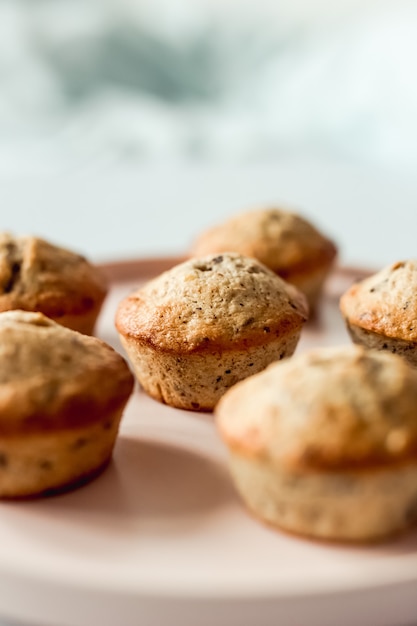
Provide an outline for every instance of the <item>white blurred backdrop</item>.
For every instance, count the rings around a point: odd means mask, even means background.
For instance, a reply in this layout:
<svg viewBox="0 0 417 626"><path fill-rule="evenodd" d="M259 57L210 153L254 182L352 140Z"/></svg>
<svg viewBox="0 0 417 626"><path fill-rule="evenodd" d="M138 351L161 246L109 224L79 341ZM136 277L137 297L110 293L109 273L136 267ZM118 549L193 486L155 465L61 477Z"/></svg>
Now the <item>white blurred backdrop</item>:
<svg viewBox="0 0 417 626"><path fill-rule="evenodd" d="M341 262L376 267L414 255L417 224L417 0L0 0L0 229L35 234L80 251L97 260L160 254L183 254L197 233L233 213L261 204L282 204L303 212L341 245Z"/></svg>
<svg viewBox="0 0 417 626"><path fill-rule="evenodd" d="M417 2L413 0L230 0L0 0L0 174L61 172L119 164L182 160L249 163L297 155L331 158L413 174L417 163Z"/></svg>

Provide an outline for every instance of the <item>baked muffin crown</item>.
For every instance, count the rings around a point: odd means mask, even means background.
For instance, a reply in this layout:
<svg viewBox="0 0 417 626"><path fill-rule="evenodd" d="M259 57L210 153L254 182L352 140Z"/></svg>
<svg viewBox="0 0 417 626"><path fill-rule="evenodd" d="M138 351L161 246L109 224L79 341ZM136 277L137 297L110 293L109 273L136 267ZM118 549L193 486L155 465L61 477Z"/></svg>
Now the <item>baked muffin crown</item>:
<svg viewBox="0 0 417 626"><path fill-rule="evenodd" d="M408 260L395 263L366 279L353 285L341 298L340 305L342 313L350 323L370 331L389 337L417 342L417 260Z"/></svg>
<svg viewBox="0 0 417 626"><path fill-rule="evenodd" d="M133 387L133 377L123 358L108 345L96 338L84 335L63 327L41 314L21 311L0 312L0 435L6 435L64 429L92 424L101 419L103 412L114 410L124 404Z"/></svg>
<svg viewBox="0 0 417 626"><path fill-rule="evenodd" d="M293 273L317 266L328 265L336 255L336 247L330 240L322 235L312 224L302 217L294 213L276 208L270 208L262 210L252 210L233 217L227 221L212 228L200 236L193 246L192 253L196 256L201 256L210 253L233 251L255 258L286 279L286 271Z"/></svg>
<svg viewBox="0 0 417 626"><path fill-rule="evenodd" d="M265 371L237 384L220 401L216 410L218 426L223 437L231 448L244 455L268 459L272 463L296 472L356 469L385 466L417 459L417 373L398 357L389 353L366 350L358 346L317 349L269 366Z"/></svg>
<svg viewBox="0 0 417 626"><path fill-rule="evenodd" d="M0 311L18 309L47 312L50 317L57 318L65 313L74 313L85 312L102 303L107 291L106 283L100 272L83 257L68 250L55 246L41 239L30 236L15 237L7 233L0 233Z"/></svg>
<svg viewBox="0 0 417 626"><path fill-rule="evenodd" d="M250 339L251 345L264 342L266 334L288 332L299 327L307 318L307 306L303 295L257 261L235 253L226 253L187 261L166 272L129 296L119 307L116 318L116 326L121 333L147 343L162 351L178 351L186 353L232 347L245 347Z"/></svg>

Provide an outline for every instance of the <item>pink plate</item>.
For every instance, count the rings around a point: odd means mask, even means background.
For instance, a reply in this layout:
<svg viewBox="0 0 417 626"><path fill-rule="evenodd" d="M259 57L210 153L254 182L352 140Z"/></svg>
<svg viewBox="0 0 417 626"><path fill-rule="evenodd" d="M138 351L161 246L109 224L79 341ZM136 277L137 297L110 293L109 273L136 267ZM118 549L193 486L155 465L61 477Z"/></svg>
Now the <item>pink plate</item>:
<svg viewBox="0 0 417 626"><path fill-rule="evenodd" d="M403 626L417 620L417 532L412 532L386 544L367 547L343 547L294 538L267 527L250 517L236 496L227 471L225 452L218 438L210 415L176 410L153 401L137 389L126 411L112 464L96 481L74 492L44 500L0 504L0 615L5 618L46 626L229 626L282 625L311 626L349 626L353 625ZM112 320L118 301L134 287L174 263L172 258L118 264L104 267L114 285L98 328L100 336L120 350ZM338 295L362 272L340 268L330 279L320 319L307 326L298 351L311 346L349 342L337 306Z"/></svg>

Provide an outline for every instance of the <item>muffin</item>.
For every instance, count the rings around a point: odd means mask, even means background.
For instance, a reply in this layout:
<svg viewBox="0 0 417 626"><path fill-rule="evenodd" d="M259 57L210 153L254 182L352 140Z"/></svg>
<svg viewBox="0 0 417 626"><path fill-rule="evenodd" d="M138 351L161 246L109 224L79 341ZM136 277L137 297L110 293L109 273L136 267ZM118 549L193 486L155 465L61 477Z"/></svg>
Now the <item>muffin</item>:
<svg viewBox="0 0 417 626"><path fill-rule="evenodd" d="M43 240L31 236L15 237L6 233L0 233L0 312L19 309L29 311L40 312L64 326L86 334L92 334L94 327L107 291L106 283L100 272L83 257L70 251L55 246Z"/></svg>
<svg viewBox="0 0 417 626"><path fill-rule="evenodd" d="M333 264L337 252L335 244L323 235L309 222L297 214L280 209L270 208L261 210L255 210L238 215L202 234L195 243L191 252L193 256L200 256L227 251L234 251L247 256L255 258L306 294L311 311L315 308L326 278Z"/></svg>
<svg viewBox="0 0 417 626"><path fill-rule="evenodd" d="M353 341L366 347L389 351L401 355L410 365L417 366L417 260L408 261L395 263L372 276L353 285L342 297L340 301L340 307L350 335Z"/></svg>
<svg viewBox="0 0 417 626"><path fill-rule="evenodd" d="M221 436L229 449L231 469L237 488L249 509L263 520L293 533L329 540L374 542L417 522L417 372L396 355L352 346L318 349L296 356L284 363L273 364L263 372L237 385L226 393L216 409L216 419Z"/></svg>
<svg viewBox="0 0 417 626"><path fill-rule="evenodd" d="M164 273L124 299L120 304L116 317L116 326L139 381L145 391L155 399L175 407L192 410L210 411L224 392L238 381L263 369L271 362L291 355L295 350L307 312L304 296L257 261L233 253L188 260Z"/></svg>
<svg viewBox="0 0 417 626"><path fill-rule="evenodd" d="M39 313L12 311L0 313L0 498L32 497L61 491L88 481L98 474L110 460L122 413L133 387L133 377L123 358L100 340L66 329Z"/></svg>

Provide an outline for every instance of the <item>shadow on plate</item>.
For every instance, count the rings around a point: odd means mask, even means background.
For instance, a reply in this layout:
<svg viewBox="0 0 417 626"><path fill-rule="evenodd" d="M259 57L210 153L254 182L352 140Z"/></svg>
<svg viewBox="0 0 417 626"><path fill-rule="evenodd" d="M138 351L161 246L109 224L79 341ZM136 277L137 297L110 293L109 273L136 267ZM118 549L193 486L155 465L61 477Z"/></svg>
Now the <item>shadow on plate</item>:
<svg viewBox="0 0 417 626"><path fill-rule="evenodd" d="M113 460L100 476L90 483L71 492L41 500L6 504L6 508L12 507L14 521L19 508L27 522L27 515L33 521L48 518L55 524L59 522L85 527L93 526L95 533L153 527L155 531L172 533L176 527L182 532L196 526L210 514L225 506L233 505L237 500L227 472L219 463L188 449L157 441L142 440L120 436L118 441Z"/></svg>

